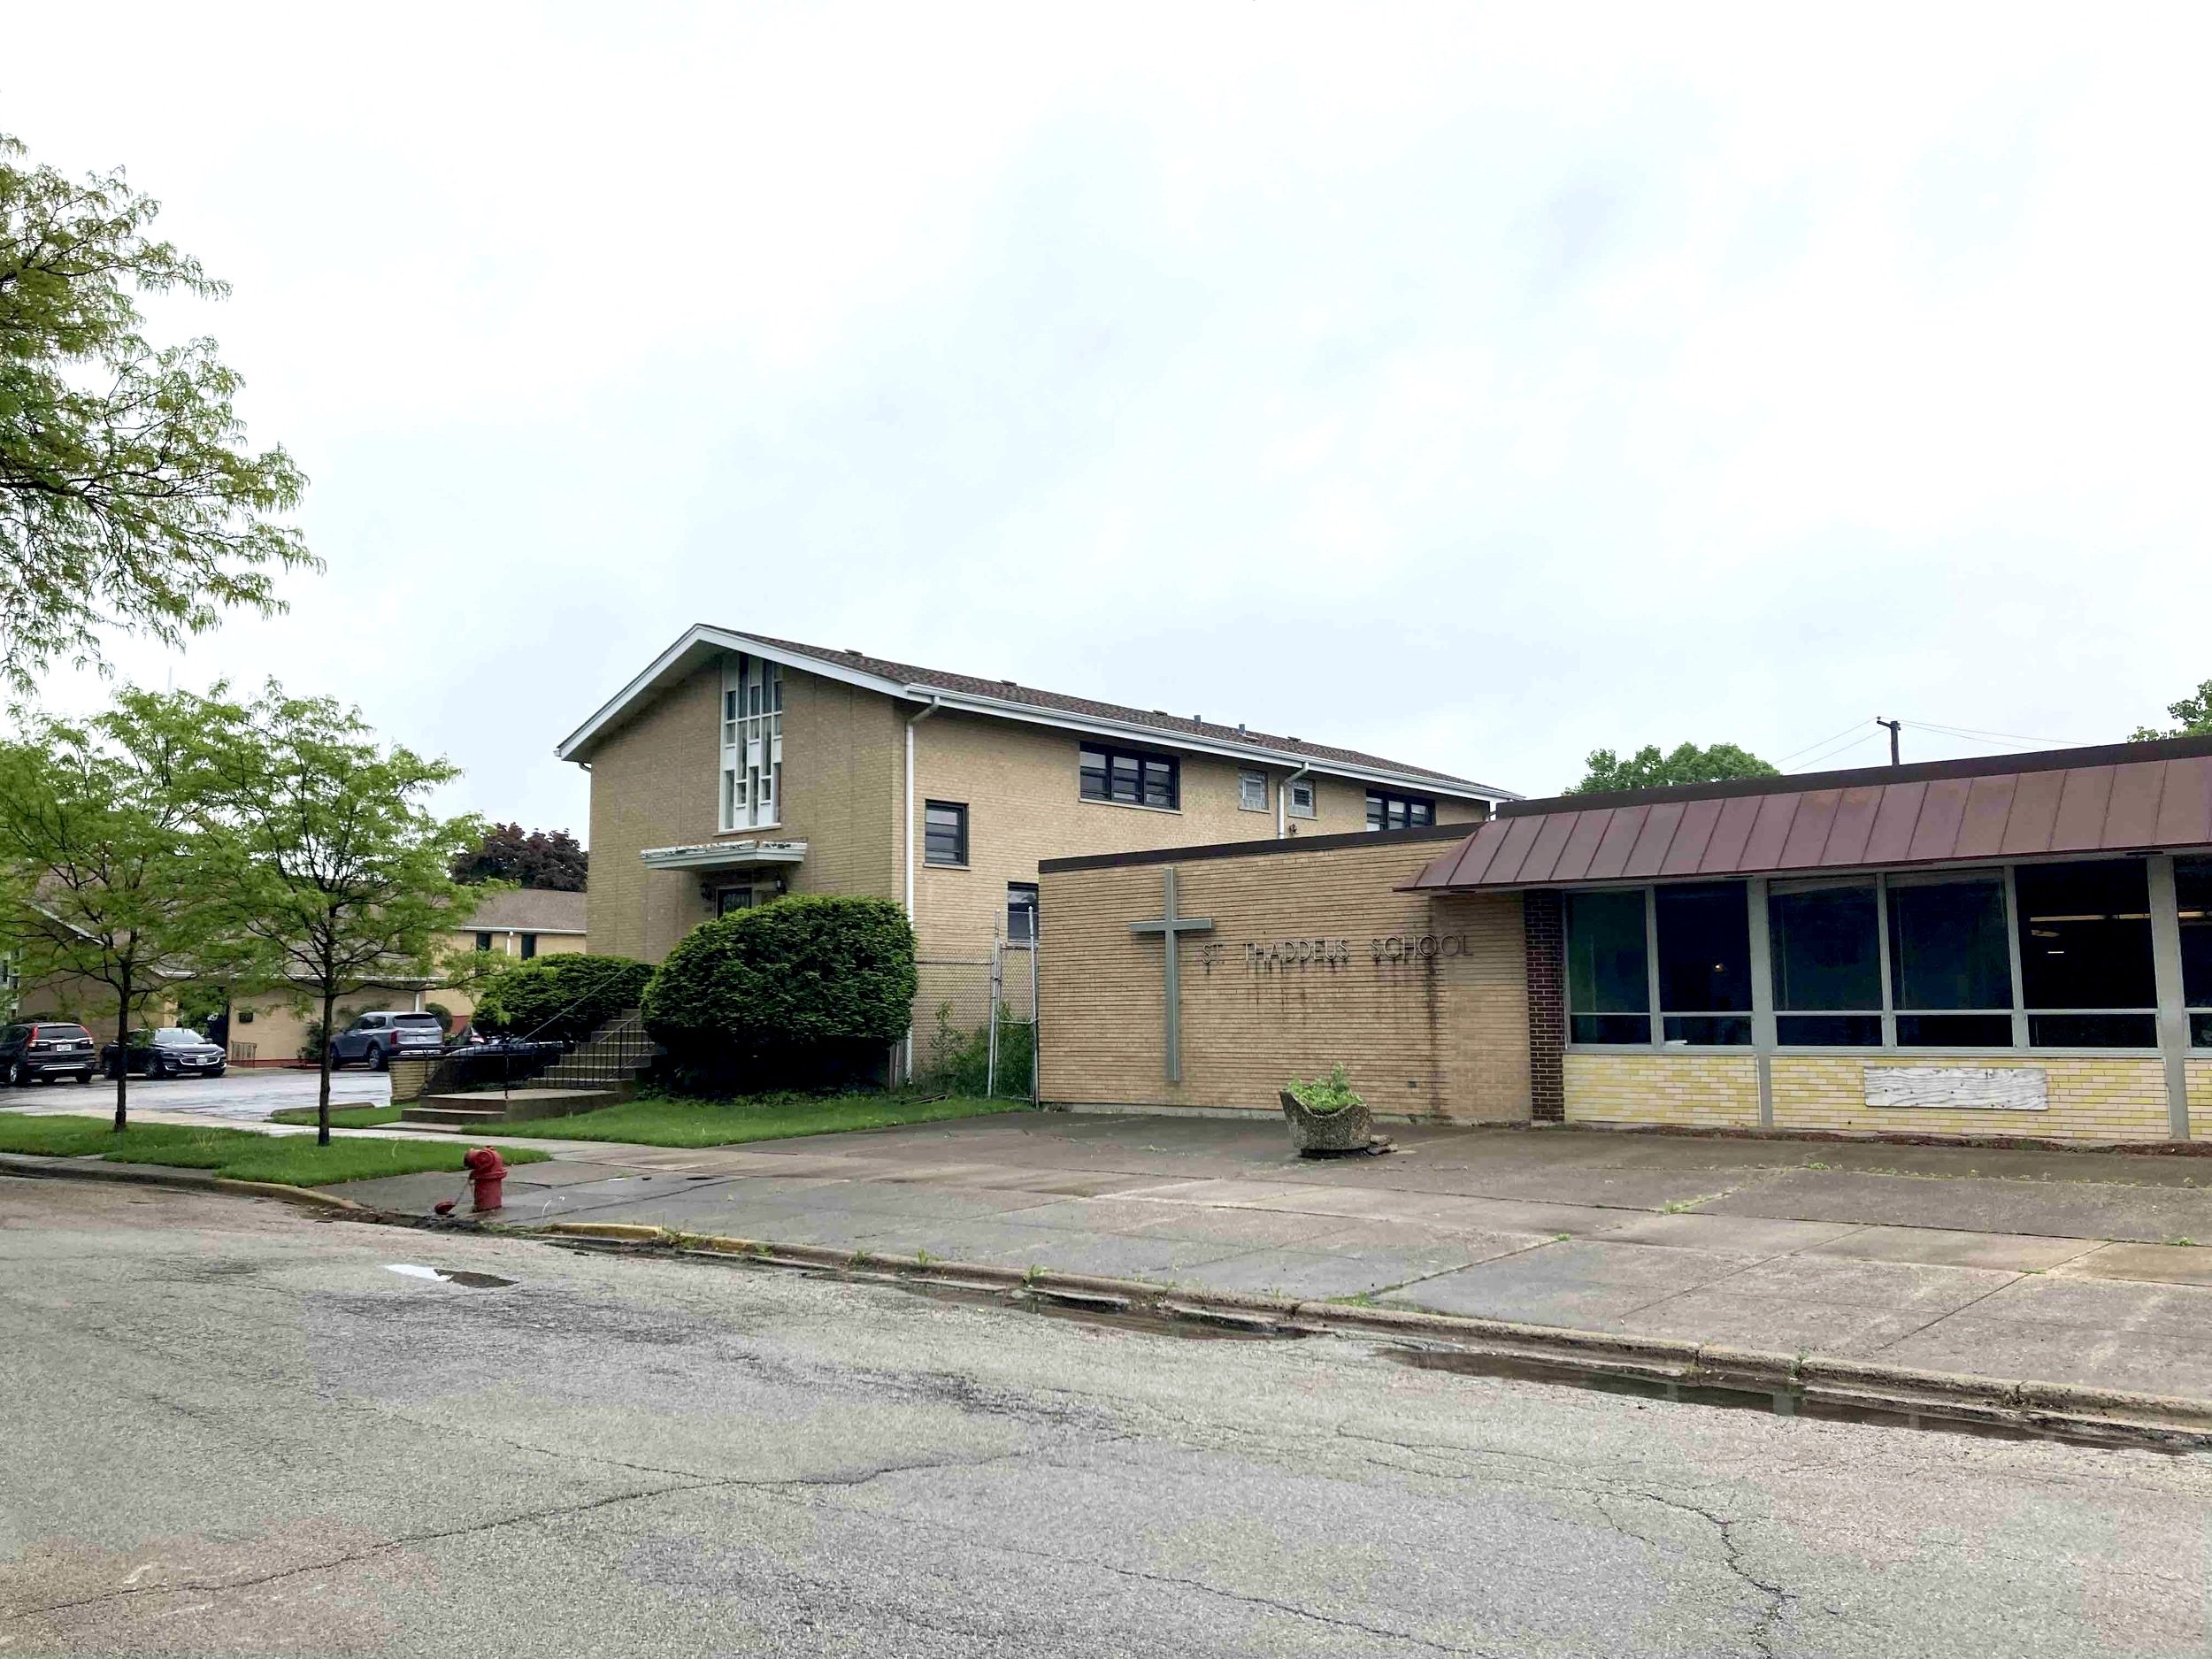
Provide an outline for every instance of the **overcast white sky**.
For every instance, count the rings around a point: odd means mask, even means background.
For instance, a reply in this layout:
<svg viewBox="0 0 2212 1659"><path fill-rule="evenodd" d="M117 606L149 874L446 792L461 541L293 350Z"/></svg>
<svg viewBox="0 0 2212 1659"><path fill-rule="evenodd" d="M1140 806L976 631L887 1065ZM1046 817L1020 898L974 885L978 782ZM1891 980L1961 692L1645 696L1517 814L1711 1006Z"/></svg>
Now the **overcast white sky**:
<svg viewBox="0 0 2212 1659"><path fill-rule="evenodd" d="M454 805L584 833L587 786L552 746L692 621L703 620L1361 747L1536 795L1571 783L1591 747L1732 740L1778 761L1880 713L2046 741L2113 741L2212 673L2206 165L2212 126L2196 10L1293 5L1104 6L46 7L12 16L0 69L0 127L72 172L117 164L166 204L161 229L235 285L228 303L162 313L165 326L213 334L245 375L251 436L290 446L313 480L303 520L328 573L288 580L288 618L234 620L179 656L127 646L118 659L142 681L264 674L358 703L384 731L466 766ZM2008 747L1909 731L1909 758Z"/></svg>

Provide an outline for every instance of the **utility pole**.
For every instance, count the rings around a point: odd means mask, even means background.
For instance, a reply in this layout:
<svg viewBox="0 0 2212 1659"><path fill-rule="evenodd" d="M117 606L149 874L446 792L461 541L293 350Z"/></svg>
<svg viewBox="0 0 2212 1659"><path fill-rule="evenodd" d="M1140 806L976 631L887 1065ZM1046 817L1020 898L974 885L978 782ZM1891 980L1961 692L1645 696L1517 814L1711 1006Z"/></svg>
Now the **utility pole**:
<svg viewBox="0 0 2212 1659"><path fill-rule="evenodd" d="M1886 719L1877 717L1874 723L1889 730L1890 764L1893 768L1901 764L1900 754L1900 736L1901 719Z"/></svg>

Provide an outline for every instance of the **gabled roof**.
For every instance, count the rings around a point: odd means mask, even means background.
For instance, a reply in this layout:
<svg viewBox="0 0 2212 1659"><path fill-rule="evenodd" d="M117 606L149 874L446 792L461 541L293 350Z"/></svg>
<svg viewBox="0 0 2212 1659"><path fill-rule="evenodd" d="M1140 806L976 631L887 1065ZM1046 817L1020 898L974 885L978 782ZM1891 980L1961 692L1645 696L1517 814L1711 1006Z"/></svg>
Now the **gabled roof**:
<svg viewBox="0 0 2212 1659"><path fill-rule="evenodd" d="M474 909L463 926L466 929L584 934L586 931L587 894L541 888L513 888L488 895Z"/></svg>
<svg viewBox="0 0 2212 1659"><path fill-rule="evenodd" d="M1370 781L1409 784L1439 795L1498 802L1519 799L1511 791L1358 751L1022 686L1010 680L980 679L843 650L696 625L557 747L560 758L586 762L601 737L618 725L629 710L725 652L741 651L895 696L969 713L1052 726L1107 736L1134 737L1164 747L1225 756L1279 766L1310 766L1317 771Z"/></svg>
<svg viewBox="0 0 2212 1659"><path fill-rule="evenodd" d="M1618 880L1736 876L1985 862L2073 853L2111 853L2212 847L2212 735L1679 787L1516 802L1431 864L1407 890L1483 891Z"/></svg>

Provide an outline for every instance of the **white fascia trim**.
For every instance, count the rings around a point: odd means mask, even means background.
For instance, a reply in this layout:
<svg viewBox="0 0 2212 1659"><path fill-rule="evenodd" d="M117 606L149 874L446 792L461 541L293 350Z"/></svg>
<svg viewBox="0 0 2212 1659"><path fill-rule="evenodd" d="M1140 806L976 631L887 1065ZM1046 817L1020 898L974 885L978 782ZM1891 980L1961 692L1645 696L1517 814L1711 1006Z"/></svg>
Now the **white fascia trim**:
<svg viewBox="0 0 2212 1659"><path fill-rule="evenodd" d="M1448 797L1496 804L1525 798L1513 792L1451 782L1420 774L1370 767L1263 746L1197 738L1139 723L1083 715L873 675L801 652L788 650L733 631L696 624L557 747L557 757L570 760L627 707L697 648L753 654L787 667L909 701L939 703L946 709L1069 730L1134 739L1151 746L1296 769Z"/></svg>
<svg viewBox="0 0 2212 1659"><path fill-rule="evenodd" d="M1134 739L1150 747L1206 754L1367 782L1382 783L1425 794L1494 803L1524 798L1511 792L1452 782L1422 774L1402 772L1255 745L1241 745L1189 736L1142 724L1076 714L918 685L904 687L898 695L912 699L941 701L946 709L1072 730Z"/></svg>
<svg viewBox="0 0 2212 1659"><path fill-rule="evenodd" d="M641 849L640 859L649 868L662 870L709 869L758 864L797 864L804 860L808 845L805 841L741 841L709 844L697 844Z"/></svg>
<svg viewBox="0 0 2212 1659"><path fill-rule="evenodd" d="M704 625L695 625L557 747L557 757L575 760L594 737L695 651L749 653L787 666L896 696L910 695L897 680L863 673L833 663L765 644L749 636Z"/></svg>

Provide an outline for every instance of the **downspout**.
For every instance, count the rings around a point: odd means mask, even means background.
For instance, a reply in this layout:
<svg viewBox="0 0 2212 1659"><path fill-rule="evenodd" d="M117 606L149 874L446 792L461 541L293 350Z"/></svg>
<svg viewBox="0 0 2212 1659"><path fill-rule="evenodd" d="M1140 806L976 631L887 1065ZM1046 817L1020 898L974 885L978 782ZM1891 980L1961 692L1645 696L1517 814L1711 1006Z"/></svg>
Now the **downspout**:
<svg viewBox="0 0 2212 1659"><path fill-rule="evenodd" d="M1286 838L1287 833L1286 812L1291 785L1311 772L1311 764L1308 763L1286 777L1278 787L1278 839Z"/></svg>
<svg viewBox="0 0 2212 1659"><path fill-rule="evenodd" d="M914 924L916 898L914 833L915 818L916 726L941 710L942 699L932 695L929 703L904 721L904 803L903 870L904 905L910 926ZM914 1061L914 1036L910 1021L905 1042L903 1064L906 1082L912 1081Z"/></svg>

